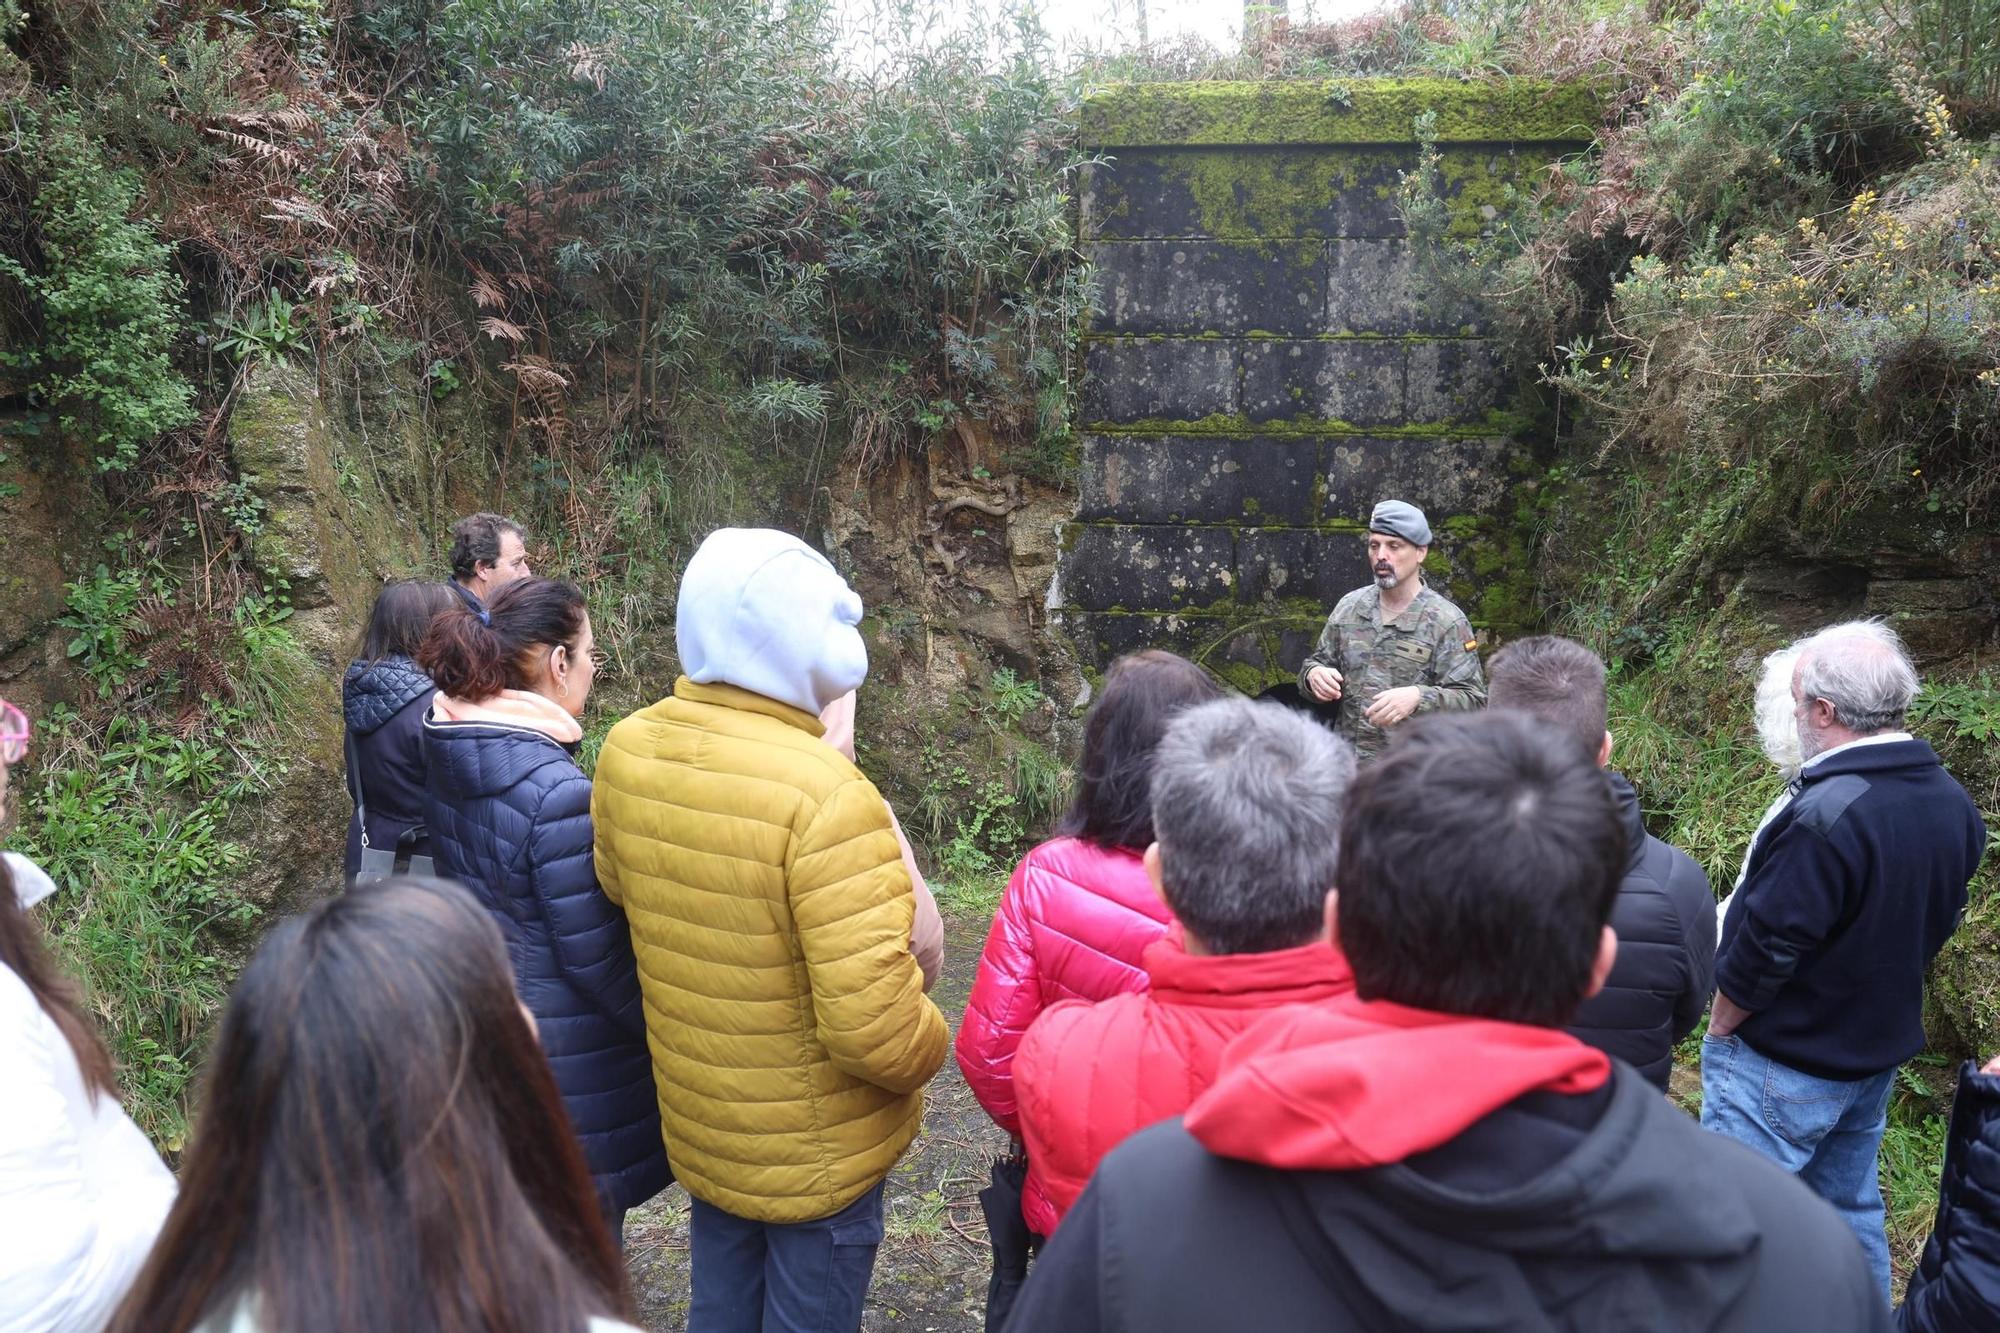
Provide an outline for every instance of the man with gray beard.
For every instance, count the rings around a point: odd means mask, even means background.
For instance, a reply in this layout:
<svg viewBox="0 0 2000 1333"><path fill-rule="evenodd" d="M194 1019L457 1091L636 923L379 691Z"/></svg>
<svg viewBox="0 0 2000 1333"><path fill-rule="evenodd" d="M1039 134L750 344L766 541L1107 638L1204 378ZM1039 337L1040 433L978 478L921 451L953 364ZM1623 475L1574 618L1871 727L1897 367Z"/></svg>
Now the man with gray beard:
<svg viewBox="0 0 2000 1333"><path fill-rule="evenodd" d="M1880 622L1854 622L1825 629L1797 644L1790 689L1802 760L1797 795L1773 814L1755 840L1741 887L1724 918L1710 1025L1702 1046L1703 1123L1782 1164L1838 1210L1859 1239L1885 1299L1891 1279L1876 1161L1897 1066L1923 1049L1923 981L1929 963L1957 926L1986 840L1977 808L1927 744L1901 728L1920 682L1895 632Z"/></svg>
<svg viewBox="0 0 2000 1333"><path fill-rule="evenodd" d="M1799 738L1791 692L1791 680L1798 653L1794 646L1769 653L1763 660L1754 703L1754 721L1761 750L1786 782L1765 810L1746 845L1738 875L1716 908L1718 933L1737 890L1742 887L1759 839L1777 816L1799 792L1798 775L1803 761L1799 752ZM1858 622L1858 626L1873 632L1873 622Z"/></svg>
<svg viewBox="0 0 2000 1333"><path fill-rule="evenodd" d="M1389 730L1415 713L1479 709L1486 702L1486 689L1471 628L1462 610L1423 581L1420 571L1433 536L1423 511L1403 501L1388 500L1374 506L1366 545L1374 582L1344 596L1327 620L1315 649L1301 664L1297 684L1304 697L1339 706L1335 730L1350 741L1361 759L1372 757L1387 743Z"/></svg>

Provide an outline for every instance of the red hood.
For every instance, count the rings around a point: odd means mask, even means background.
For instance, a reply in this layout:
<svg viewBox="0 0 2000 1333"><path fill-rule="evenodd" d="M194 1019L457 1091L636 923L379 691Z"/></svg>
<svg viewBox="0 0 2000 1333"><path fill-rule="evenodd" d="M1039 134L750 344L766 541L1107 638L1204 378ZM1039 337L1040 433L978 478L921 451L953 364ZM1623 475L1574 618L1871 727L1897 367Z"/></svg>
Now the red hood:
<svg viewBox="0 0 2000 1333"><path fill-rule="evenodd" d="M1185 951L1183 930L1176 922L1165 937L1149 944L1142 956L1153 996L1164 1002L1231 1008L1238 1007L1268 1008L1284 1004L1325 1000L1353 989L1353 979L1343 954L1324 941L1271 952L1224 955L1193 955Z"/></svg>
<svg viewBox="0 0 2000 1333"><path fill-rule="evenodd" d="M1388 1003L1351 1001L1284 1009L1246 1031L1228 1048L1216 1081L1186 1112L1184 1126L1201 1144L1220 1156L1297 1170L1352 1169L1393 1163L1447 1142L1486 1115L1525 1093L1542 1090L1573 1094L1591 1091L1605 1083L1611 1068L1605 1055L1561 1031L1418 1010Z"/></svg>

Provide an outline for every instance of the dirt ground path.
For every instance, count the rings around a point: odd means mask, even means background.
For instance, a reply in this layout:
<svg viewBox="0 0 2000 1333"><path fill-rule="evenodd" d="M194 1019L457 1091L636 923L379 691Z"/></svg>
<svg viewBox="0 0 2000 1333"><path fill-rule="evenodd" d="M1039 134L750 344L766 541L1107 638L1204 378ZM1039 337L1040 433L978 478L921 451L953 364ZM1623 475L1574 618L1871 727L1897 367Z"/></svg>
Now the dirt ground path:
<svg viewBox="0 0 2000 1333"><path fill-rule="evenodd" d="M1005 1139L980 1108L950 1057L928 1088L924 1129L891 1176L886 1196L886 1239L879 1253L862 1330L913 1330L919 1333L976 1333L982 1326L989 1257L976 1191L986 1182L987 1162L1005 1147ZM688 1197L677 1185L628 1217L626 1239L629 1271L641 1326L659 1333L677 1333L685 1328L689 1296ZM946 963L933 997L955 1030L969 991L988 922L948 917Z"/></svg>

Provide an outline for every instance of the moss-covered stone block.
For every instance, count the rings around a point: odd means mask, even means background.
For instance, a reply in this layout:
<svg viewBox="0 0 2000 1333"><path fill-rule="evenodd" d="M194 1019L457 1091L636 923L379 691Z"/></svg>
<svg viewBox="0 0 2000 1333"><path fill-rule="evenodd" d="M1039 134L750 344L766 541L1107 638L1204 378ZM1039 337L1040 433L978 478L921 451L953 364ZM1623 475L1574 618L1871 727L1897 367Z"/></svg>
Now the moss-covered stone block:
<svg viewBox="0 0 2000 1333"><path fill-rule="evenodd" d="M1235 580L1235 531L1225 527L1093 524L1075 528L1062 582L1067 605L1089 610L1125 608L1156 610L1200 608L1231 597Z"/></svg>
<svg viewBox="0 0 2000 1333"><path fill-rule="evenodd" d="M1083 416L1090 421L1133 422L1149 419L1190 420L1238 412L1238 361L1241 345L1237 341L1190 338L1162 339L1093 339L1085 351L1086 376L1082 391Z"/></svg>
<svg viewBox="0 0 2000 1333"><path fill-rule="evenodd" d="M1095 331L1110 334L1184 334L1191 331L1235 336L1252 332L1305 336L1323 332L1327 286L1327 253L1318 241L1286 241L1265 245L1228 241L1134 240L1096 243L1087 249L1097 271Z"/></svg>
<svg viewBox="0 0 2000 1333"><path fill-rule="evenodd" d="M1081 519L1144 523L1228 523L1309 524L1317 518L1317 482L1323 446L1316 436L1085 435L1076 515Z"/></svg>
<svg viewBox="0 0 2000 1333"><path fill-rule="evenodd" d="M1363 436L1328 439L1323 450L1320 519L1349 519L1364 523L1375 504L1384 499L1401 499L1423 508L1436 530L1451 516L1487 511L1503 502L1520 446L1506 437L1439 435L1390 438Z"/></svg>
<svg viewBox="0 0 2000 1333"><path fill-rule="evenodd" d="M1332 153L1308 148L1277 149L1125 150L1086 169L1080 202L1084 235L1094 238L1218 238L1270 243L1281 240L1337 237L1401 237L1406 232L1395 199L1400 175L1415 168L1418 158L1413 145L1400 148Z"/></svg>
<svg viewBox="0 0 2000 1333"><path fill-rule="evenodd" d="M1520 397L1520 385L1496 343L1481 339L1454 339L1410 343L1405 402L1406 419L1415 422L1464 423L1483 419L1487 413L1510 406Z"/></svg>
<svg viewBox="0 0 2000 1333"><path fill-rule="evenodd" d="M1363 533L1292 527L1247 528L1239 532L1236 551L1239 598L1246 603L1301 599L1318 608L1321 619L1342 595L1368 581L1369 574Z"/></svg>
<svg viewBox="0 0 2000 1333"><path fill-rule="evenodd" d="M1243 413L1251 422L1260 424L1290 418L1336 418L1360 428L1403 423L1406 344L1396 340L1348 339L1312 341L1298 340L1247 342L1241 351Z"/></svg>
<svg viewBox="0 0 2000 1333"><path fill-rule="evenodd" d="M1395 148L1242 148L1126 150L1086 170L1080 202L1083 234L1094 241L1127 238L1231 239L1267 246L1289 239L1397 239L1406 234L1397 199L1402 176L1418 166L1415 146ZM1460 239L1475 237L1498 225L1524 187L1529 188L1570 145L1511 144L1441 148L1438 183L1449 210L1449 232Z"/></svg>
<svg viewBox="0 0 2000 1333"><path fill-rule="evenodd" d="M1314 609L1287 605L1274 608L1226 608L1215 614L1096 612L1070 614L1068 626L1086 660L1100 672L1122 654L1155 648L1175 652L1199 664L1238 691L1254 696L1295 678L1298 665L1312 648L1325 614Z"/></svg>
<svg viewBox="0 0 2000 1333"><path fill-rule="evenodd" d="M1434 114L1437 140L1451 143L1590 142L1603 118L1603 97L1592 86L1525 79L1465 82L1441 77L1347 81L1276 81L1136 84L1111 88L1087 98L1080 111L1081 139L1089 147L1395 144L1413 140L1416 116Z"/></svg>
<svg viewBox="0 0 2000 1333"><path fill-rule="evenodd" d="M1318 331L1327 334L1470 336L1487 332L1491 323L1490 312L1479 301L1462 293L1442 290L1416 262L1407 243L1399 240L1342 238L1327 242L1325 307Z"/></svg>

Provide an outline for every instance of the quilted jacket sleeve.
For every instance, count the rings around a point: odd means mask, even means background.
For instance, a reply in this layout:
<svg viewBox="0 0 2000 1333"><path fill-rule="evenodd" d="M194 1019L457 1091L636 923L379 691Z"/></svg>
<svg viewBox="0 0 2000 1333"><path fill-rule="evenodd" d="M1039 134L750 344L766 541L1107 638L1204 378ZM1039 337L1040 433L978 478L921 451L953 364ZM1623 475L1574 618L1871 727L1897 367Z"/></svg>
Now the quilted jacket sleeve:
<svg viewBox="0 0 2000 1333"><path fill-rule="evenodd" d="M548 926L555 957L571 987L609 1019L640 1039L646 1035L642 1000L627 922L622 909L601 890L595 869L590 781L573 769L546 789L535 812L526 852L527 868L534 899Z"/></svg>
<svg viewBox="0 0 2000 1333"><path fill-rule="evenodd" d="M2000 1308L2000 1075L1979 1074L1968 1064L1960 1079L1941 1181L1937 1222L1916 1271L1912 1274L1898 1323L1903 1333L1936 1333L1985 1327Z"/></svg>
<svg viewBox="0 0 2000 1333"><path fill-rule="evenodd" d="M840 784L811 816L794 848L786 889L810 982L819 1040L837 1068L892 1092L905 1093L921 1088L942 1064L950 1035L941 1013L924 994L922 973L909 947L916 903L884 801L870 782L860 778Z"/></svg>
<svg viewBox="0 0 2000 1333"><path fill-rule="evenodd" d="M606 825L601 817L602 797L598 789L592 786L589 809L593 830L593 867L601 890L612 903L622 908L623 901L616 860L610 841L601 831Z"/></svg>
<svg viewBox="0 0 2000 1333"><path fill-rule="evenodd" d="M1013 1077L1013 1060L1024 1034L1044 1006L1030 923L1031 860L1024 858L1013 874L989 931L956 1042L957 1064L979 1103L1001 1128L1017 1138L1022 1134Z"/></svg>

